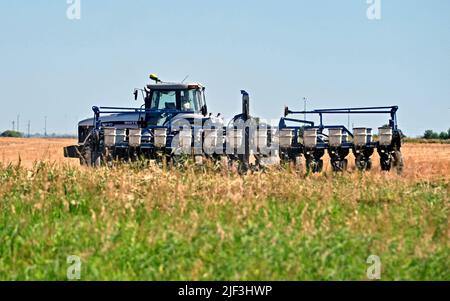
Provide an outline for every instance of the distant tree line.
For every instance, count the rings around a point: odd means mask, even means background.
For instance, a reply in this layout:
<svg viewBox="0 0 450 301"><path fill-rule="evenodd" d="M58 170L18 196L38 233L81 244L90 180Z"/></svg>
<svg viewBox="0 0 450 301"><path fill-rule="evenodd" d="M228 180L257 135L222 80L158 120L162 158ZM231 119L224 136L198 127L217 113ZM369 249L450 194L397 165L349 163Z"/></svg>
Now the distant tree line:
<svg viewBox="0 0 450 301"><path fill-rule="evenodd" d="M450 129L446 132L440 132L442 133L435 132L432 130L426 130L423 136L424 139L435 139L446 140L450 139Z"/></svg>
<svg viewBox="0 0 450 301"><path fill-rule="evenodd" d="M21 132L11 130L7 130L3 132L0 132L0 137L19 138L27 138L25 137L34 138L76 138L77 136L73 134L62 134L52 133L47 135L47 136L42 134L36 133L29 136Z"/></svg>
<svg viewBox="0 0 450 301"><path fill-rule="evenodd" d="M19 131L7 130L0 134L0 137L5 137L18 138L23 137L22 133L18 132Z"/></svg>

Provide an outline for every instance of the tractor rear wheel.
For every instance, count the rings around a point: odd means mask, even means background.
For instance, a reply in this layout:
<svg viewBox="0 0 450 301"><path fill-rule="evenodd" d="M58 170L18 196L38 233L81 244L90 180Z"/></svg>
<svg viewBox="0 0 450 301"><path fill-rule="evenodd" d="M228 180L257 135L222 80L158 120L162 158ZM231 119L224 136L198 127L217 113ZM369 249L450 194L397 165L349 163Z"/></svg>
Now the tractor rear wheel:
<svg viewBox="0 0 450 301"><path fill-rule="evenodd" d="M90 161L91 163L90 158L88 158L87 154L83 154L81 158L79 159L80 161L80 165L83 166L90 166L89 162L90 164Z"/></svg>
<svg viewBox="0 0 450 301"><path fill-rule="evenodd" d="M102 164L102 154L100 152L94 151L92 153L91 151L92 165L90 166L95 167L100 167Z"/></svg>
<svg viewBox="0 0 450 301"><path fill-rule="evenodd" d="M88 147L84 146L82 151L81 154L80 161L80 165L85 166L86 166L90 167L92 164L91 151L90 147Z"/></svg>

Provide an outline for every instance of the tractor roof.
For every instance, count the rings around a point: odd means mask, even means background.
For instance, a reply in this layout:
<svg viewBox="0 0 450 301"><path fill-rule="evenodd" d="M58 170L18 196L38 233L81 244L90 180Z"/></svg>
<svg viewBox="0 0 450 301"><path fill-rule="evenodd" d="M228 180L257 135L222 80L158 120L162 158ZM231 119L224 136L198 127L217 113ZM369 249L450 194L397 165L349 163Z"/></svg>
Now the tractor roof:
<svg viewBox="0 0 450 301"><path fill-rule="evenodd" d="M202 89L203 87L201 84L197 83L159 83L157 84L153 84L147 85L147 88L151 90L177 90L196 89Z"/></svg>

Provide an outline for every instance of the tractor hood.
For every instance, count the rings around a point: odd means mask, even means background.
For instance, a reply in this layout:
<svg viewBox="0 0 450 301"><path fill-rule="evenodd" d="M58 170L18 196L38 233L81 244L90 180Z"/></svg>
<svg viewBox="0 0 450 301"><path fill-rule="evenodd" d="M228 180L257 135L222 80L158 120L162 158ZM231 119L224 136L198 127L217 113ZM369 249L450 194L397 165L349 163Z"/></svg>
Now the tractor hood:
<svg viewBox="0 0 450 301"><path fill-rule="evenodd" d="M139 113L119 113L121 114L116 114L101 116L100 120L104 126L109 126L107 125L113 126L117 128L128 128L137 127L137 122L139 118ZM79 127L90 127L94 126L94 118L89 118L79 122Z"/></svg>
<svg viewBox="0 0 450 301"><path fill-rule="evenodd" d="M138 122L139 118L145 116L142 114L136 113L123 113L100 116L100 120L103 126L110 127L114 127L118 129L133 128L138 127ZM190 113L179 113L172 117L172 116L163 117L165 113L151 113L147 120L149 126L165 125L164 126L168 125L169 121L172 123L180 123L184 120L188 120L191 124L194 120L205 120L205 118L202 114L189 112ZM89 118L79 122L79 127L94 127L94 118ZM223 119L220 117L207 117L214 124L223 124Z"/></svg>

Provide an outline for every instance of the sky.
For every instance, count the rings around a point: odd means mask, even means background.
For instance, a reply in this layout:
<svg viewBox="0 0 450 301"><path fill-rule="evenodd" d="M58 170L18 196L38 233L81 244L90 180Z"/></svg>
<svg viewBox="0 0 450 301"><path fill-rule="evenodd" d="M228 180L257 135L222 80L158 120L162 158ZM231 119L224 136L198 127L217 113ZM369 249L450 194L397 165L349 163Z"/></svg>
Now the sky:
<svg viewBox="0 0 450 301"><path fill-rule="evenodd" d="M295 0L291 1L233 0L224 1L198 0L81 0L80 19L70 20L67 16L68 0L1 0L0 5L0 131L9 129L20 114L20 130L25 131L29 119L32 132L43 132L46 115L48 132L76 133L78 120L92 116L91 106L96 105L119 106L141 106L132 97L133 89L149 83L149 73L156 73L165 81L182 81L188 74L189 80L206 84L208 110L231 117L241 111L240 89L250 92L252 115L275 120L282 116L284 106L299 110L303 109L303 97L307 97L308 109L357 106L399 105L399 126L407 135L416 136L428 129L443 131L450 128L450 0L381 0L381 13L379 21L367 18L368 0ZM351 125L377 127L387 123L388 116L351 116ZM339 122L347 125L347 116L325 119L331 123Z"/></svg>

